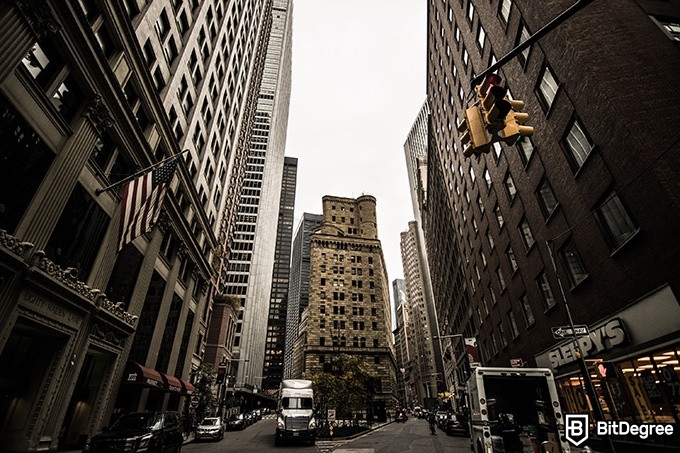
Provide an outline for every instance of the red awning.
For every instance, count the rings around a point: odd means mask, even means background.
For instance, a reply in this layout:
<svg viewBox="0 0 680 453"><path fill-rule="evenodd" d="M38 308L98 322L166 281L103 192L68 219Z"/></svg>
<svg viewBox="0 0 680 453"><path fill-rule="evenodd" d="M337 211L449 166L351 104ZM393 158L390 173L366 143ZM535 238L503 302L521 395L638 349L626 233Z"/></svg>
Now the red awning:
<svg viewBox="0 0 680 453"><path fill-rule="evenodd" d="M168 391L174 392L178 392L178 393L182 391L182 385L179 379L173 376L168 375L163 373L161 373L164 383L164 389Z"/></svg>
<svg viewBox="0 0 680 453"><path fill-rule="evenodd" d="M164 388L164 383L161 373L153 369L145 367L135 362L127 362L126 369L123 378L123 383L147 385L156 388Z"/></svg>
<svg viewBox="0 0 680 453"><path fill-rule="evenodd" d="M194 392L195 388L193 384L188 381L184 380L180 380L180 381L182 385L182 393L190 395Z"/></svg>

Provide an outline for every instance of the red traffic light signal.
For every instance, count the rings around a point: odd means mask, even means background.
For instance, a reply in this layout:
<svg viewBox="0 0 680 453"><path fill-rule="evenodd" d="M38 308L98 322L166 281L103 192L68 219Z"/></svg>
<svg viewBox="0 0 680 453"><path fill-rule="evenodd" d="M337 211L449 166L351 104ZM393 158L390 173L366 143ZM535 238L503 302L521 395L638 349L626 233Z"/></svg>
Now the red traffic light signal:
<svg viewBox="0 0 680 453"><path fill-rule="evenodd" d="M502 78L496 74L491 74L485 78L482 84L476 87L478 98L482 107L486 126L492 133L501 128L502 122L511 109L511 105L507 97L507 88L501 86Z"/></svg>

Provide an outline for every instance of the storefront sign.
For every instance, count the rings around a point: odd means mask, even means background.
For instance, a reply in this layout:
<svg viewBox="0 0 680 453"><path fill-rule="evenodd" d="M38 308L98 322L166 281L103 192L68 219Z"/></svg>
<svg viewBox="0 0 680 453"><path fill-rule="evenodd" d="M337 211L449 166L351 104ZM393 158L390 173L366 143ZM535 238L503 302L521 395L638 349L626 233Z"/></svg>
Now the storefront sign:
<svg viewBox="0 0 680 453"><path fill-rule="evenodd" d="M610 350L616 346L622 344L628 339L621 319L616 318L610 320L600 327L581 337L576 340L553 349L548 354L551 366L554 369L576 361L577 341L585 358L586 357L604 352Z"/></svg>

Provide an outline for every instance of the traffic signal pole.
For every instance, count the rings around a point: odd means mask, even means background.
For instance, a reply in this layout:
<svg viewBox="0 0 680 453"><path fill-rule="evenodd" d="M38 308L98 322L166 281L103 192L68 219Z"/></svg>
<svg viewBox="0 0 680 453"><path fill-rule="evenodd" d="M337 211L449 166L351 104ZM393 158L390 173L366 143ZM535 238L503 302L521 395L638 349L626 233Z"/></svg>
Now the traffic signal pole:
<svg viewBox="0 0 680 453"><path fill-rule="evenodd" d="M578 1L532 35L525 41L521 43L492 65L471 80L472 88L481 83L488 74L492 74L539 39L552 30L585 6L593 1L591 0L578 0Z"/></svg>
<svg viewBox="0 0 680 453"><path fill-rule="evenodd" d="M605 421L604 413L599 401L587 364L585 360L584 352L578 339L575 326L566 296L558 270L553 250L554 242L551 240L546 240L546 244L550 257L554 272L555 273L565 309L572 332L573 343L576 349L577 361L580 371L583 376L586 395L590 401L596 421ZM615 453L615 449L610 434L602 436L605 443L605 448L608 453Z"/></svg>

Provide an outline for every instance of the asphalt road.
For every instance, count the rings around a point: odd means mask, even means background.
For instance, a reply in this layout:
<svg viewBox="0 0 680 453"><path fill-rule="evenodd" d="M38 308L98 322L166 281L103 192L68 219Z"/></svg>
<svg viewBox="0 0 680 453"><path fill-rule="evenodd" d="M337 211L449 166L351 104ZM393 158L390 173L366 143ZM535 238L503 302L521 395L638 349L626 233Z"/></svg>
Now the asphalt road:
<svg viewBox="0 0 680 453"><path fill-rule="evenodd" d="M429 453L466 453L470 451L469 438L448 436L441 430L437 430L437 435L430 434L427 421L410 418L404 423L391 423L352 440L343 439L330 441L318 440L315 445L287 445L274 447L275 422L273 413L242 431L227 431L223 440L218 442L207 441L189 443L183 447L182 453L215 453L228 451L241 452L279 452L283 453L298 452L372 453L395 453L406 452Z"/></svg>

